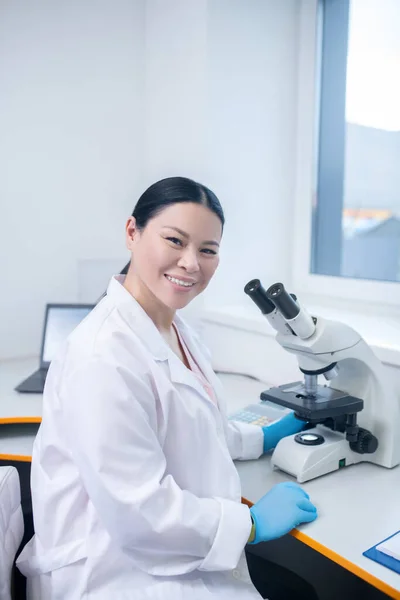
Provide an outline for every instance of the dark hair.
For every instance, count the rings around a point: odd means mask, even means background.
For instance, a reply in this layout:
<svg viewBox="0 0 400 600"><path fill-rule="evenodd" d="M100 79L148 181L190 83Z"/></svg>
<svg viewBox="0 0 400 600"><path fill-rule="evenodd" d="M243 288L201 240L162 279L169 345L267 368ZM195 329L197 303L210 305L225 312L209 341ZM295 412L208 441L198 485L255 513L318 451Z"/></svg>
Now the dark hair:
<svg viewBox="0 0 400 600"><path fill-rule="evenodd" d="M188 178L182 177L170 177L161 180L151 185L140 197L133 211L132 216L135 217L137 227L140 230L144 229L150 220L162 211L165 207L178 203L194 203L203 205L210 209L220 220L223 229L225 221L223 210L221 205L217 197L210 189L203 185ZM127 274L130 262L122 269L121 274Z"/></svg>
<svg viewBox="0 0 400 600"><path fill-rule="evenodd" d="M178 203L193 203L200 204L208 208L217 215L220 220L223 228L225 222L223 210L219 201L215 194L205 186L190 179L183 177L169 177L161 180L153 184L141 195L131 216L135 217L137 226L139 230L145 228L149 220L153 218L165 208L170 205Z"/></svg>

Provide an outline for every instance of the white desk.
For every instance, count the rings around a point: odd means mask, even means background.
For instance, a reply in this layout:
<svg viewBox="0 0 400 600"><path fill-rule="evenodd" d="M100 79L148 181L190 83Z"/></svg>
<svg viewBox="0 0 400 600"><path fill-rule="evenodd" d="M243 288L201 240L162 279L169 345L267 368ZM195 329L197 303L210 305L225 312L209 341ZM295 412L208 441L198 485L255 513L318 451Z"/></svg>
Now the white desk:
<svg viewBox="0 0 400 600"><path fill-rule="evenodd" d="M31 462L33 445L39 425L32 423L16 424L12 424L0 425L0 460L7 462L11 461L24 462Z"/></svg>
<svg viewBox="0 0 400 600"><path fill-rule="evenodd" d="M396 600L400 600L400 575L362 556L364 551L400 529L400 467L389 470L365 463L351 466L302 485L318 508L319 516L314 523L303 526L292 533L296 538L363 579ZM33 442L41 415L41 395L19 394L13 391L14 386L36 368L37 360L3 362L0 366L0 459L4 456L18 460L29 460ZM265 456L258 461L236 462L241 481L243 497L250 503L254 503L276 483L290 479L286 474L271 470L269 457ZM260 394L268 385L245 377L228 375L220 375L228 401L229 411L233 412L257 400Z"/></svg>
<svg viewBox="0 0 400 600"><path fill-rule="evenodd" d="M42 412L42 394L20 394L14 390L15 386L35 371L38 367L38 359L28 359L19 361L13 360L0 362L0 424L15 423L40 423Z"/></svg>
<svg viewBox="0 0 400 600"><path fill-rule="evenodd" d="M400 575L363 556L363 552L400 529L400 466L390 470L366 463L348 467L302 485L318 509L318 519L313 523L302 526L292 532L293 536L396 600L400 600ZM242 497L251 504L256 502L277 483L294 479L283 473L272 469L268 455L256 461L236 462L242 485ZM227 393L231 412L253 402L268 385L243 377L219 375Z"/></svg>
<svg viewBox="0 0 400 600"><path fill-rule="evenodd" d="M363 556L363 552L400 529L400 467L389 470L370 464L365 463L351 466L302 485L318 509L318 519L313 523L301 526L292 533L298 539L387 594L391 598L400 599L400 575ZM256 503L274 484L293 479L271 468L269 456L266 456L257 461L241 462L236 463L242 484L242 495L250 503Z"/></svg>
<svg viewBox="0 0 400 600"><path fill-rule="evenodd" d="M0 362L0 460L6 461L31 462L33 443L41 420L42 410L42 394L20 394L13 390L16 385L38 368L38 359L17 360Z"/></svg>

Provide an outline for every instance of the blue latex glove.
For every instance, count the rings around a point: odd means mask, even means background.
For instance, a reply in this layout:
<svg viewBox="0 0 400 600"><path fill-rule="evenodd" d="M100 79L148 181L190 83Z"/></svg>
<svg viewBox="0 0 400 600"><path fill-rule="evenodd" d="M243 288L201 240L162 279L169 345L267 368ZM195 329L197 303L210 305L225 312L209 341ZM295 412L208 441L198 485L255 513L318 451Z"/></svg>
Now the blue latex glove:
<svg viewBox="0 0 400 600"><path fill-rule="evenodd" d="M317 511L315 507L311 502L307 493L298 485L292 482L285 482L276 485L250 509L251 514L255 527L255 539L250 543L254 544L278 538L288 533L301 523L314 521L317 517Z"/></svg>
<svg viewBox="0 0 400 600"><path fill-rule="evenodd" d="M282 438L298 433L304 429L307 423L296 418L293 411L284 416L284 417L268 426L262 428L264 436L264 453L274 448Z"/></svg>

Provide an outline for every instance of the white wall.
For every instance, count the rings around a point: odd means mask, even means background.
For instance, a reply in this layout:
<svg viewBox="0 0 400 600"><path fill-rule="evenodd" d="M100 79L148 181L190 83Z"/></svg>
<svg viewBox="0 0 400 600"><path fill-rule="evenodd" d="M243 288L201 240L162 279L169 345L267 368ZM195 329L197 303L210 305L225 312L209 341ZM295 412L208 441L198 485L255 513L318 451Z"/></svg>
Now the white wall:
<svg viewBox="0 0 400 600"><path fill-rule="evenodd" d="M89 295L90 285L82 292L87 275L97 281L102 259L124 259L123 224L140 192L158 178L179 173L205 182L219 195L227 216L220 270L205 298L207 306L249 302L241 290L248 279L259 276L267 283L290 278L290 220L293 200L295 155L298 4L297 0L115 0L55 2L47 0L5 0L0 6L0 193L2 216L0 223L0 272L3 292L0 297L0 358L37 353L44 305L49 301L74 301Z"/></svg>
<svg viewBox="0 0 400 600"><path fill-rule="evenodd" d="M208 38L208 76L209 96L208 145L209 185L215 188L225 208L227 220L219 272L207 301L207 305L245 304L249 302L243 293L244 283L255 277L261 278L267 287L277 281L287 282L291 276L291 224L294 201L297 92L296 88L299 14L299 2L295 0L210 0L209 5Z"/></svg>
<svg viewBox="0 0 400 600"><path fill-rule="evenodd" d="M180 175L192 178L199 181L207 182L206 114L207 84L207 30L208 0L146 0L144 118L144 138L143 142L145 187L164 177ZM204 302L204 297L200 296L186 308L184 312L187 319L197 328L201 327L198 316Z"/></svg>
<svg viewBox="0 0 400 600"><path fill-rule="evenodd" d="M207 179L205 133L206 126L207 72L207 32L208 0L146 0L146 28L145 32L146 54L145 79L144 170L148 185L166 176L183 175L199 180Z"/></svg>
<svg viewBox="0 0 400 600"><path fill-rule="evenodd" d="M221 199L227 218L219 270L207 294L195 304L196 310L204 299L207 306L248 303L243 293L244 284L253 277L260 277L269 284L277 280L289 281L290 277L291 238L290 231L294 193L297 92L296 88L299 12L299 3L294 0L180 0L146 0L146 24L145 175L148 183L167 175L180 174L198 179L213 189Z"/></svg>
<svg viewBox="0 0 400 600"><path fill-rule="evenodd" d="M45 302L54 301L76 301L81 293L78 287L80 271L93 261L114 258L122 267L127 256L123 243L123 226L142 187L143 155L142 151L144 59L144 0L71 0L67 3L48 0L3 0L0 5L0 282L0 358L38 353Z"/></svg>

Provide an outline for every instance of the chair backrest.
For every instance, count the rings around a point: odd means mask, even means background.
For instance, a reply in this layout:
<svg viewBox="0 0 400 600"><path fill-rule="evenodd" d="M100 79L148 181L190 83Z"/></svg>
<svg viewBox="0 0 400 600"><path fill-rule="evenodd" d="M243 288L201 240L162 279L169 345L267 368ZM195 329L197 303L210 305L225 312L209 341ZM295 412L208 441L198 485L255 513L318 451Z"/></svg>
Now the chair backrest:
<svg viewBox="0 0 400 600"><path fill-rule="evenodd" d="M19 476L17 470L10 466L0 467L0 600L12 600L11 589L13 569L16 554L22 541L24 530L24 525L21 504L21 497Z"/></svg>

